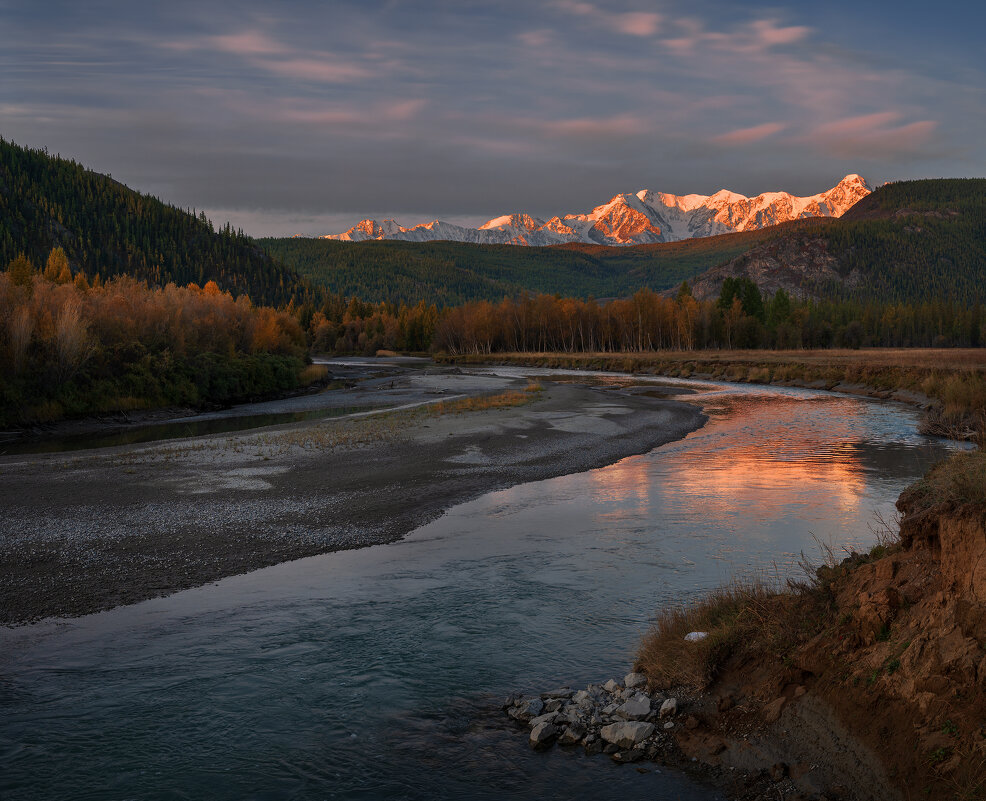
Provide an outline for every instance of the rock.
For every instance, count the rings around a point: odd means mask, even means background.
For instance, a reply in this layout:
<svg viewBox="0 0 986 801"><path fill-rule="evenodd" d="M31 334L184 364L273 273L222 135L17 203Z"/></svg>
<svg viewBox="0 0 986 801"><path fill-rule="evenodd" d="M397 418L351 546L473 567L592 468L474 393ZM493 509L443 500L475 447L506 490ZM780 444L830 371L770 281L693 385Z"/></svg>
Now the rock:
<svg viewBox="0 0 986 801"><path fill-rule="evenodd" d="M686 634L684 640L690 642L697 642L703 640L708 636L708 632L696 631Z"/></svg>
<svg viewBox="0 0 986 801"><path fill-rule="evenodd" d="M612 716L618 708L618 705L612 703L603 707L601 711L603 715Z"/></svg>
<svg viewBox="0 0 986 801"><path fill-rule="evenodd" d="M677 714L677 699L673 698L667 698L660 707L659 718L672 717Z"/></svg>
<svg viewBox="0 0 986 801"><path fill-rule="evenodd" d="M610 755L619 751L620 749L619 745L609 743L605 745L601 749L603 753Z"/></svg>
<svg viewBox="0 0 986 801"><path fill-rule="evenodd" d="M585 744L585 753L590 756L601 753L604 748L603 741L599 739L594 739L594 740Z"/></svg>
<svg viewBox="0 0 986 801"><path fill-rule="evenodd" d="M615 710L613 714L618 717L628 720L644 720L651 713L651 705L649 697L642 694L638 694L625 702Z"/></svg>
<svg viewBox="0 0 986 801"><path fill-rule="evenodd" d="M563 703L562 700L555 698L551 698L545 702L544 709L549 712L555 712L561 709Z"/></svg>
<svg viewBox="0 0 986 801"><path fill-rule="evenodd" d="M673 721L667 721L664 725L664 729L666 730L670 730L674 728L674 724Z"/></svg>
<svg viewBox="0 0 986 801"><path fill-rule="evenodd" d="M787 699L785 697L781 696L765 706L763 709L763 718L766 723L775 723L779 718Z"/></svg>
<svg viewBox="0 0 986 801"><path fill-rule="evenodd" d="M619 751L611 755L612 760L619 763L630 763L637 762L645 756L645 751L642 749L634 749Z"/></svg>
<svg viewBox="0 0 986 801"><path fill-rule="evenodd" d="M581 705L585 701L591 701L591 696L589 691L585 690L580 690L575 692L571 698L571 701L576 704Z"/></svg>
<svg viewBox="0 0 986 801"><path fill-rule="evenodd" d="M516 702L517 698L514 694L510 694L503 699L501 706L503 709L507 709L513 706Z"/></svg>
<svg viewBox="0 0 986 801"><path fill-rule="evenodd" d="M621 685L613 679L609 679L603 686L603 689L607 692L611 694L621 689Z"/></svg>
<svg viewBox="0 0 986 801"><path fill-rule="evenodd" d="M552 712L550 713L546 713L532 719L529 723L532 729L537 726L543 723L555 723L556 717L556 713Z"/></svg>
<svg viewBox="0 0 986 801"><path fill-rule="evenodd" d="M629 722L615 723L603 727L600 732L601 737L608 742L622 749L629 749L649 737L654 732L654 725L646 722Z"/></svg>
<svg viewBox="0 0 986 801"><path fill-rule="evenodd" d="M554 699L567 699L571 697L573 692L569 687L564 687L549 691L541 694L541 698L545 700Z"/></svg>
<svg viewBox="0 0 986 801"><path fill-rule="evenodd" d="M585 735L587 729L579 724L573 723L566 728L558 739L559 745L574 745L579 743Z"/></svg>
<svg viewBox="0 0 986 801"><path fill-rule="evenodd" d="M626 675L624 679L624 686L630 689L637 689L645 687L647 683L647 678L643 673L633 672Z"/></svg>
<svg viewBox="0 0 986 801"><path fill-rule="evenodd" d="M551 723L543 722L533 728L530 734L529 741L532 748L537 749L541 749L550 746L559 733L559 729Z"/></svg>
<svg viewBox="0 0 986 801"><path fill-rule="evenodd" d="M507 713L515 719L526 722L541 714L545 705L540 698L522 698Z"/></svg>
<svg viewBox="0 0 986 801"><path fill-rule="evenodd" d="M780 762L774 764L768 771L770 777L774 782L778 782L784 779L788 773L788 767L786 763Z"/></svg>

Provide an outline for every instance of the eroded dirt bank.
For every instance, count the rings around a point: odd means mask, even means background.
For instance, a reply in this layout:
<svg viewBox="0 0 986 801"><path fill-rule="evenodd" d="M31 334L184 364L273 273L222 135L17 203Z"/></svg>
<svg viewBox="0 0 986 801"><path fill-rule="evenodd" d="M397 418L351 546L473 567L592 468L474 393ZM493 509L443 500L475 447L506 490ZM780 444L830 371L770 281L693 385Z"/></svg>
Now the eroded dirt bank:
<svg viewBox="0 0 986 801"><path fill-rule="evenodd" d="M44 617L79 615L159 596L286 560L395 540L454 505L505 486L599 467L681 437L703 424L704 415L691 405L608 389L547 383L524 405L490 410L439 413L422 407L376 415L281 426L236 434L46 456L10 456L0 459L0 624L11 625ZM395 398L403 391L417 400L481 395L525 388L527 381L459 374L438 367L388 380L385 390Z"/></svg>
<svg viewBox="0 0 986 801"><path fill-rule="evenodd" d="M941 476L955 467L940 467L900 496L900 541L819 569L817 580L778 597L750 591L721 617L721 626L710 631L711 649L687 669L713 669L713 680L684 706L690 719L674 736L683 754L721 771L735 770L759 779L760 789L747 798L797 797L883 801L918 798L973 799L986 798L986 503L973 492L951 491ZM954 457L968 480L986 482L986 459L981 452ZM658 673L655 660L680 658L652 638L651 673Z"/></svg>

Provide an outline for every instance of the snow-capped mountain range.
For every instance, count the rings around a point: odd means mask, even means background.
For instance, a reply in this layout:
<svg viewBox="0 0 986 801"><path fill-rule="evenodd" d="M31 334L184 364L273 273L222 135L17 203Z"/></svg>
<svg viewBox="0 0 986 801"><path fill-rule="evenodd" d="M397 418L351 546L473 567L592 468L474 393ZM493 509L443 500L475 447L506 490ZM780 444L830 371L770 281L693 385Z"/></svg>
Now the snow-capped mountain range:
<svg viewBox="0 0 986 801"><path fill-rule="evenodd" d="M539 246L576 242L609 245L631 245L666 242L762 228L791 220L821 216L838 217L872 190L858 174L849 174L829 191L808 197L797 197L785 192L769 192L751 198L723 189L710 196L692 194L680 196L647 190L619 195L587 214L570 214L545 220L521 213L494 218L478 228L465 227L438 220L408 228L401 226L394 220L377 221L366 219L344 233L328 235L321 238L345 241L388 240L419 241L446 240L475 243Z"/></svg>

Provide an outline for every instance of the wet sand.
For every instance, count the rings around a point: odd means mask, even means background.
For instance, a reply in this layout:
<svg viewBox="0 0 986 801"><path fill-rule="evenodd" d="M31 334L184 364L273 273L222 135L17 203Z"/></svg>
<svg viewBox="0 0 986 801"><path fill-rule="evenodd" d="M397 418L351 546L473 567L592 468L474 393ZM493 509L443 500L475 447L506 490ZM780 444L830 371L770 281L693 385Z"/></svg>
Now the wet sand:
<svg viewBox="0 0 986 801"><path fill-rule="evenodd" d="M332 403L354 406L389 404L416 408L270 427L234 434L50 455L0 457L0 625L14 625L52 616L78 616L171 593L291 559L393 541L459 503L514 484L596 468L684 436L704 423L704 416L694 405L608 388L546 382L530 404L502 409L439 414L419 405L430 401L524 388L527 381L428 368L413 370L337 393Z"/></svg>

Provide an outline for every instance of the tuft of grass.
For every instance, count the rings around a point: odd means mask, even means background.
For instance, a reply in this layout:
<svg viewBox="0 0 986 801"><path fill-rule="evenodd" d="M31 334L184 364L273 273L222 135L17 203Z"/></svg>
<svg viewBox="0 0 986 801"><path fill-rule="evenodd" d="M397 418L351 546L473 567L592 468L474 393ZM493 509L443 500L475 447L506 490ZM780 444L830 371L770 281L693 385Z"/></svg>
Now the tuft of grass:
<svg viewBox="0 0 986 801"><path fill-rule="evenodd" d="M921 506L930 506L940 503L965 504L986 504L986 451L981 450L956 454L936 465L916 484L909 491Z"/></svg>
<svg viewBox="0 0 986 801"><path fill-rule="evenodd" d="M781 625L780 602L784 597L764 579L748 579L717 588L693 605L671 607L659 613L650 631L643 639L635 660L636 667L647 675L652 685L658 687L682 686L699 691L709 685L728 658L757 632L761 635ZM685 642L685 635L693 631L704 631L709 636L697 642Z"/></svg>

